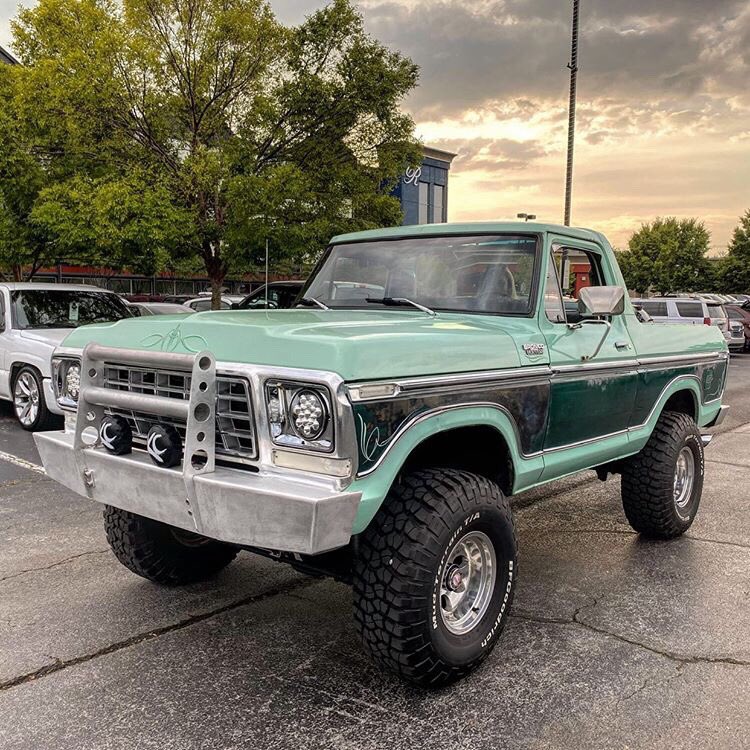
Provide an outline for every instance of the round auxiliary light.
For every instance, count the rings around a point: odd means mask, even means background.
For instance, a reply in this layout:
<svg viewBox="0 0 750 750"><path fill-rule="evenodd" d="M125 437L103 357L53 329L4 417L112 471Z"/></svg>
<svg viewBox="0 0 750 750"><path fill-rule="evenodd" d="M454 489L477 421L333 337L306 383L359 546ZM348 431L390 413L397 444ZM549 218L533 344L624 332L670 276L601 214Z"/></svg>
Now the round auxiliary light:
<svg viewBox="0 0 750 750"><path fill-rule="evenodd" d="M319 394L310 390L302 390L293 399L291 405L292 419L295 431L305 440L315 440L322 434L325 429L328 418L324 401Z"/></svg>
<svg viewBox="0 0 750 750"><path fill-rule="evenodd" d="M182 454L182 442L180 434L173 425L165 424L156 424L151 427L147 437L147 452L154 463L158 466L168 468L176 466L181 462Z"/></svg>
<svg viewBox="0 0 750 750"><path fill-rule="evenodd" d="M80 365L74 364L68 367L65 377L65 386L66 394L72 399L77 400L80 392Z"/></svg>
<svg viewBox="0 0 750 750"><path fill-rule="evenodd" d="M133 439L132 432L130 425L124 417L117 415L112 415L103 417L99 431L99 437L105 448L116 455L124 455L132 452L132 443Z"/></svg>

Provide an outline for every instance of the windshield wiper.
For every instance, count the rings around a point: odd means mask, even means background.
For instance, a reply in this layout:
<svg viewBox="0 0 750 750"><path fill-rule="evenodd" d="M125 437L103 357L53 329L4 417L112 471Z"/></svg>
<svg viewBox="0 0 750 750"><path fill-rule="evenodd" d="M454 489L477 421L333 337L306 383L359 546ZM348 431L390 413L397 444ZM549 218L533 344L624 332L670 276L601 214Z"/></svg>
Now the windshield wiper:
<svg viewBox="0 0 750 750"><path fill-rule="evenodd" d="M425 306L407 298L397 297L385 297L380 299L366 298L366 303L378 304L382 304L386 306L412 306L424 312L432 317L437 317L437 313L433 310Z"/></svg>
<svg viewBox="0 0 750 750"><path fill-rule="evenodd" d="M302 304L306 306L316 306L324 310L330 310L331 308L317 299L312 297L302 297L298 302L298 304Z"/></svg>

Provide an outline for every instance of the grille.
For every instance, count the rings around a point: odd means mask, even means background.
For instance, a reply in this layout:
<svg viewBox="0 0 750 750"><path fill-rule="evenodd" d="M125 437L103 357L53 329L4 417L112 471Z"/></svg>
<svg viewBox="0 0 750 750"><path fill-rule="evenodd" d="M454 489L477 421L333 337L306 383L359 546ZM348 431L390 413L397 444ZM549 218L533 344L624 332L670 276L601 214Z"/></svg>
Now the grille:
<svg viewBox="0 0 750 750"><path fill-rule="evenodd" d="M215 449L217 455L237 459L256 458L256 445L250 394L247 381L238 377L216 375L216 434ZM104 367L103 386L107 388L174 399L188 400L190 396L191 375L182 371L158 370L107 363ZM125 417L130 424L135 442L144 444L150 428L157 423L173 424L185 440L186 422L138 411L109 407L106 413Z"/></svg>

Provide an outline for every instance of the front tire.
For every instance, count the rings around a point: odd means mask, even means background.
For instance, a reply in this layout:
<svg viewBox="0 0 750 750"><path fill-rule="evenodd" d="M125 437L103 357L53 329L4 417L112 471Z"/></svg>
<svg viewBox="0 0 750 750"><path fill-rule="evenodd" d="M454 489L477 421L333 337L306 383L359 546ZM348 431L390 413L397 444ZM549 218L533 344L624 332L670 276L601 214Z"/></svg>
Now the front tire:
<svg viewBox="0 0 750 750"><path fill-rule="evenodd" d="M353 577L355 622L365 647L375 661L409 681L425 687L440 687L463 677L479 665L492 650L504 626L511 608L517 575L517 545L510 505L498 486L486 478L463 471L431 469L413 473L394 486L368 529L362 534L354 562Z"/></svg>
<svg viewBox="0 0 750 750"><path fill-rule="evenodd" d="M163 585L176 586L204 580L214 576L234 559L239 551L237 547L214 540L111 506L104 506L104 524L108 542L118 560L131 571L144 578Z"/></svg>
<svg viewBox="0 0 750 750"><path fill-rule="evenodd" d="M59 421L58 417L50 412L46 404L41 376L35 368L28 366L23 366L18 370L13 380L13 388L12 392L14 413L19 423L24 430L31 431L37 431L54 428Z"/></svg>
<svg viewBox="0 0 750 750"><path fill-rule="evenodd" d="M700 433L693 419L683 413L665 412L660 418L649 440L640 453L625 462L622 471L622 498L625 514L631 526L644 536L665 539L675 538L685 533L691 526L699 509L704 479L704 452Z"/></svg>

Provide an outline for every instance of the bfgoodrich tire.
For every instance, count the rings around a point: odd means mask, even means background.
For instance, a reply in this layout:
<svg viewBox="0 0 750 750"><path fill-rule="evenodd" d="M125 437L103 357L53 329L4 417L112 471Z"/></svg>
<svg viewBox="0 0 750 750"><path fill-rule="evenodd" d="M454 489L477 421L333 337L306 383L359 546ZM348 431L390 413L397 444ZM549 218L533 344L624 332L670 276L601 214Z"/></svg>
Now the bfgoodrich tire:
<svg viewBox="0 0 750 750"><path fill-rule="evenodd" d="M641 452L625 462L622 471L622 498L625 514L631 526L645 536L666 539L680 536L690 528L697 514L701 499L704 476L704 456L701 435L693 419L683 413L665 412L660 418L648 442Z"/></svg>
<svg viewBox="0 0 750 750"><path fill-rule="evenodd" d="M484 477L460 471L435 469L415 472L394 486L372 523L361 536L353 566L354 618L364 645L375 661L417 685L432 687L446 685L466 675L489 655L503 628L511 608L517 574L517 545L510 505L497 485Z"/></svg>
<svg viewBox="0 0 750 750"><path fill-rule="evenodd" d="M192 583L212 577L229 564L239 552L236 547L213 540L110 506L104 506L104 522L107 539L117 559L126 567L141 577L165 585L174 586Z"/></svg>

